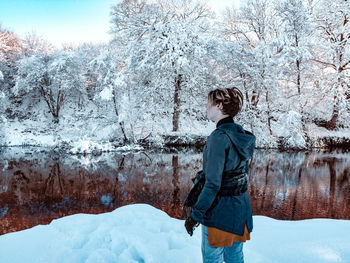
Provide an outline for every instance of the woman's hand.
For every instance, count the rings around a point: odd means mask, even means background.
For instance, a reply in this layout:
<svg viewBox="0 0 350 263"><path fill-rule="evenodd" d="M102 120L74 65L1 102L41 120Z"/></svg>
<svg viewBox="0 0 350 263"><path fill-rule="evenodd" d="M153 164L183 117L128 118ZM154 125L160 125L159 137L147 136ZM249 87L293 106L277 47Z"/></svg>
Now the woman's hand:
<svg viewBox="0 0 350 263"><path fill-rule="evenodd" d="M186 229L190 236L194 235L193 234L193 231L195 227L199 226L199 223L194 220L190 217L188 217L185 222L185 224L184 224Z"/></svg>

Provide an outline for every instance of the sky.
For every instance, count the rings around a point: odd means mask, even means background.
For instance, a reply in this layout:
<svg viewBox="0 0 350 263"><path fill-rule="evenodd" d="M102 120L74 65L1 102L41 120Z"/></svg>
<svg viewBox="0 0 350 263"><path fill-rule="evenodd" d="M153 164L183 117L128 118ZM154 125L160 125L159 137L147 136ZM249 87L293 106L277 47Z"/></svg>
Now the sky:
<svg viewBox="0 0 350 263"><path fill-rule="evenodd" d="M48 41L56 47L61 47L62 43L73 43L78 45L84 42L90 42L94 43L103 42L108 42L110 38L108 32L110 28L110 6L121 1L119 0L0 0L0 23L3 28L12 31L20 37L24 38L26 34L34 32ZM209 5L219 12L227 6L235 5L237 8L240 0L208 0Z"/></svg>

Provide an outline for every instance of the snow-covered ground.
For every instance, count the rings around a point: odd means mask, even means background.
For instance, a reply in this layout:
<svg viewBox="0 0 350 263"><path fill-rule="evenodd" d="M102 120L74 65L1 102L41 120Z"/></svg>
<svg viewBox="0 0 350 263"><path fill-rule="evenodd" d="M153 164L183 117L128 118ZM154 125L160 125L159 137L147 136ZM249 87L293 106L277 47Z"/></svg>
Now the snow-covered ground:
<svg viewBox="0 0 350 263"><path fill-rule="evenodd" d="M37 146L60 150L71 154L88 153L98 154L102 152L143 150L143 146L136 144L131 144L123 145L121 141L122 136L117 131L117 125L113 122L103 125L97 121L71 121L72 124L66 123L59 127L56 131L49 126L32 120L19 121L18 120L3 122L0 133L0 146ZM163 135L179 137L181 141L189 145L197 143L198 136L202 137L203 144L206 138L215 128L215 123L209 123L209 125L200 128L199 123L196 128L176 132L158 131L150 136L147 140L155 147L163 148ZM349 129L342 129L330 132L327 129L310 124L308 128L308 133L310 137L311 147L319 147L323 148L327 147L329 143L340 144L343 142L350 142L349 134ZM278 148L278 136L269 136L263 132L256 132L258 148ZM303 148L306 142L300 142L298 135L290 137L288 134L285 144L286 148L290 147ZM147 137L145 135L139 137Z"/></svg>
<svg viewBox="0 0 350 263"><path fill-rule="evenodd" d="M0 262L13 263L55 262L66 263L92 262L96 263L119 262L123 263L134 262L175 262L201 262L200 241L200 227L196 229L192 238L187 234L183 225L185 221L169 217L165 212L145 204L134 204L118 208L111 212L96 215L86 214L77 214L54 220L48 225L41 225L22 231L7 234L0 236ZM322 219L312 219L296 221L287 221L277 220L264 216L254 216L254 226L251 239L244 244L245 263L271 263L350 262L350 220Z"/></svg>

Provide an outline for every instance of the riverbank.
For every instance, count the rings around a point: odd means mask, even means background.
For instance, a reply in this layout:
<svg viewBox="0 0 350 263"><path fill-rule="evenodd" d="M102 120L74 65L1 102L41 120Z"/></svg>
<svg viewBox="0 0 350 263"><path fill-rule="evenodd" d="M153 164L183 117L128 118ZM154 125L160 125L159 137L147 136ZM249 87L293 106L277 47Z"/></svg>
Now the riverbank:
<svg viewBox="0 0 350 263"><path fill-rule="evenodd" d="M147 134L135 136L135 141L124 144L120 133L118 124L111 122L101 125L101 121L90 121L89 123L85 120L70 122L65 123L63 118L61 125L56 126L48 121L45 126L35 121L28 119L19 121L17 120L3 122L0 134L0 146L4 147L9 146L36 146L43 147L49 150L63 152L73 154L89 154L98 155L103 152L124 151L136 151L146 149L150 149L170 151L174 149L190 148L200 151L204 145L211 131L215 129L214 123L210 123L206 126L201 128L198 124L194 129L181 132L170 132L166 133L156 132L151 132ZM296 134L285 138L280 132L273 136L269 136L256 132L257 140L256 147L264 149L280 149L305 150L313 148L350 148L350 130L346 128L333 131L329 131L323 127L319 127L313 124L307 126L308 134L307 144L300 134Z"/></svg>

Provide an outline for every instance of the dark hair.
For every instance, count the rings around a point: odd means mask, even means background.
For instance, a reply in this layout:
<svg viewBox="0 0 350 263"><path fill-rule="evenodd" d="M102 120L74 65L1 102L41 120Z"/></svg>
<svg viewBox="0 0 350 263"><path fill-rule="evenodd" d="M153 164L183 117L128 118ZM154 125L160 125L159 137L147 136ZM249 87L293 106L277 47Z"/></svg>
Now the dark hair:
<svg viewBox="0 0 350 263"><path fill-rule="evenodd" d="M211 104L212 105L216 105L220 103L221 102L223 106L222 110L221 110L223 114L228 115L232 117L236 116L241 110L243 105L243 94L238 88L234 87L232 88L220 88L213 90L208 93L208 99Z"/></svg>

